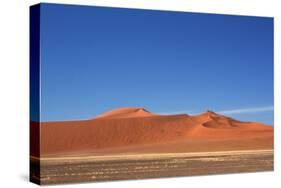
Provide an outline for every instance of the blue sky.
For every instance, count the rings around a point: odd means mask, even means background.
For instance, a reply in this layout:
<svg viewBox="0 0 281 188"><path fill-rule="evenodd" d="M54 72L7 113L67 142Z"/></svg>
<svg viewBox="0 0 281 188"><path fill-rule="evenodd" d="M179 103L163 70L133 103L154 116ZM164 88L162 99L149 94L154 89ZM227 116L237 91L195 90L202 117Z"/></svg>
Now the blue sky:
<svg viewBox="0 0 281 188"><path fill-rule="evenodd" d="M180 112L194 114L210 110L223 113L241 120L262 122L273 125L273 18L235 16L140 10L46 4L42 4L41 9L41 121L87 119L112 109L127 106L139 106L156 113L171 114Z"/></svg>

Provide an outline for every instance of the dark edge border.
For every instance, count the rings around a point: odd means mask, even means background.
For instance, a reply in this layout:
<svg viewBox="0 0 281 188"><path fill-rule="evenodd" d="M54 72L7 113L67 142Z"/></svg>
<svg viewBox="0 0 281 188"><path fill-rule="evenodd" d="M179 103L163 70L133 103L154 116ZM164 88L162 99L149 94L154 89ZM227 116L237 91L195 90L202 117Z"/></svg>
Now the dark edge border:
<svg viewBox="0 0 281 188"><path fill-rule="evenodd" d="M30 137L29 144L30 148L29 152L30 156L36 156L36 157L40 158L40 3L29 7L30 31L30 42L30 53L29 51L30 59L30 71L29 75L30 95L29 94L30 100L30 116L29 127ZM40 174L40 161L35 161L30 158L29 163L29 178L30 182L41 185Z"/></svg>
<svg viewBox="0 0 281 188"><path fill-rule="evenodd" d="M274 72L275 68L275 62L276 64L275 59L275 31L274 33L275 27L275 19L274 17L270 18L272 19L272 46L273 44L272 49L273 49L272 52L273 62L272 60L273 65L272 76L273 92L273 97L272 95L273 99L273 170L271 171L275 171L275 150L276 142L275 144L276 138L275 140L276 136L275 138L276 133L275 126L275 93L274 95L275 91L274 85L275 83L275 78L274 80L275 74Z"/></svg>

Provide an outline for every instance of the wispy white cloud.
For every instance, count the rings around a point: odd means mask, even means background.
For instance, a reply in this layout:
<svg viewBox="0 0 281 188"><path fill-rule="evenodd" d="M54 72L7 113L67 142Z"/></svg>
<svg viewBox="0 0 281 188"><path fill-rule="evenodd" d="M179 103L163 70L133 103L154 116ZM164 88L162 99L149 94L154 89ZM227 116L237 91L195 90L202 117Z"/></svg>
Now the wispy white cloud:
<svg viewBox="0 0 281 188"><path fill-rule="evenodd" d="M272 111L274 110L274 106L262 106L264 107L260 107L246 108L234 109L230 110L226 110L218 111L217 113L226 115L239 114L254 113L267 112Z"/></svg>
<svg viewBox="0 0 281 188"><path fill-rule="evenodd" d="M274 106L264 106L262 107L257 107L247 108L231 109L227 110L215 111L216 113L225 115L242 114L257 113L273 111L274 110ZM193 115L198 114L203 112L201 112L197 113L191 110L180 110L182 111L165 112L158 112L158 114L166 115L183 114L188 114Z"/></svg>

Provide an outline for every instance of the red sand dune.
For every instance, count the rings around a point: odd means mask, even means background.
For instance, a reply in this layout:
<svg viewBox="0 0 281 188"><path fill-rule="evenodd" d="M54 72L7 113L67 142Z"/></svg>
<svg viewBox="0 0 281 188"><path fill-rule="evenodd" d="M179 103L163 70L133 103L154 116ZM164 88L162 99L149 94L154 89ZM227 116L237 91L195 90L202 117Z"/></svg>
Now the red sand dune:
<svg viewBox="0 0 281 188"><path fill-rule="evenodd" d="M149 112L143 108L132 108L126 107L117 109L107 112L106 112L96 117L96 119L101 118L124 118L141 117L148 117L155 116L157 115L150 112Z"/></svg>
<svg viewBox="0 0 281 188"><path fill-rule="evenodd" d="M174 115L159 115L153 114L142 108L121 108L107 112L93 119L81 121L45 122L40 124L32 123L30 128L40 126L41 130L41 156L48 156L81 155L129 152L133 153L152 152L185 152L234 150L253 149L273 149L273 127L259 123L238 121L231 118L208 111L202 114L195 116L190 116L186 114Z"/></svg>

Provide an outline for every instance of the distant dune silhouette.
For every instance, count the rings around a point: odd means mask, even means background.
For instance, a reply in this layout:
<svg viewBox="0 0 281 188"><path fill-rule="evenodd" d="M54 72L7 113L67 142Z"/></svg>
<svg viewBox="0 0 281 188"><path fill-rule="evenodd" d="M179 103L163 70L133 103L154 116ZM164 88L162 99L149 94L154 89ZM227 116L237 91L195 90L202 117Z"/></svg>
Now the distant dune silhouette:
<svg viewBox="0 0 281 188"><path fill-rule="evenodd" d="M255 149L273 149L273 127L254 122L242 122L210 111L197 115L191 116L186 114L172 115L159 115L151 113L143 108L134 108L126 107L106 112L93 119L81 121L73 121L53 122L31 123L31 129L35 129L40 125L41 133L41 156L91 155L95 154L99 155L111 153L149 153L182 152L221 151Z"/></svg>

